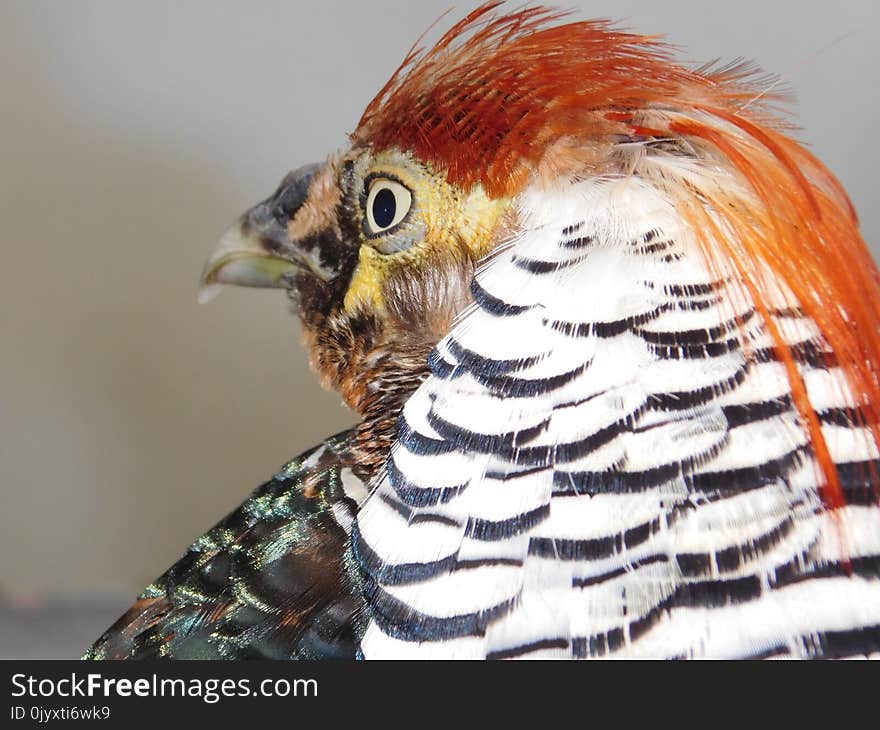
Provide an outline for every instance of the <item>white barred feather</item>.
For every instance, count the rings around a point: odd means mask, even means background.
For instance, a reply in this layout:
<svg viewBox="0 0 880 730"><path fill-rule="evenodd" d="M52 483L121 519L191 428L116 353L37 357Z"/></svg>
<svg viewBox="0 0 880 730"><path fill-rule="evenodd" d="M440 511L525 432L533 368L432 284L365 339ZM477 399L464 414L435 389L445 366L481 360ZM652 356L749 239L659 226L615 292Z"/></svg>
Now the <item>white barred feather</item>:
<svg viewBox="0 0 880 730"><path fill-rule="evenodd" d="M366 658L719 657L843 655L880 626L880 509L865 496L880 455L870 433L851 420L853 401L839 371L808 356L824 347L815 323L799 315L789 293L777 286L771 314L786 342L804 349L799 364L850 504L833 515L825 512L819 495L820 473L765 326L734 276L711 274L690 230L660 190L638 177L572 182L550 191L534 187L520 196L521 232L476 273L475 302L430 358L433 374L408 401L388 465L357 518L353 547L369 577L372 619L361 644Z"/></svg>

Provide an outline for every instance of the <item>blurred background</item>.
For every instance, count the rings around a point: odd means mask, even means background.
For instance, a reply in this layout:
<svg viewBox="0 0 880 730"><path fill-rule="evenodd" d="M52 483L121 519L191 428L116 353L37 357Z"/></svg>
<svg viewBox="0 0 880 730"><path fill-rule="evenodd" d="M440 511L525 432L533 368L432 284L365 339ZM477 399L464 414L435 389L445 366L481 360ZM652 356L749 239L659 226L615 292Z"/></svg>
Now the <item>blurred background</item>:
<svg viewBox="0 0 880 730"><path fill-rule="evenodd" d="M364 107L391 74L417 36L450 6L450 0L345 2L304 0L229 2L0 0L0 369L0 657L76 657L185 549L290 457L354 422L336 395L320 391L299 342L298 327L281 292L228 290L208 306L197 306L195 296L201 266L223 228L247 207L270 193L288 169L315 160L344 145ZM783 76L795 94L803 138L840 177L861 212L866 240L880 245L876 183L880 54L874 33L879 17L875 0L815 3L744 0L734 3L637 0L568 2L578 17L610 17L639 32L665 34L691 62L746 57ZM477 3L461 1L439 28L445 28Z"/></svg>

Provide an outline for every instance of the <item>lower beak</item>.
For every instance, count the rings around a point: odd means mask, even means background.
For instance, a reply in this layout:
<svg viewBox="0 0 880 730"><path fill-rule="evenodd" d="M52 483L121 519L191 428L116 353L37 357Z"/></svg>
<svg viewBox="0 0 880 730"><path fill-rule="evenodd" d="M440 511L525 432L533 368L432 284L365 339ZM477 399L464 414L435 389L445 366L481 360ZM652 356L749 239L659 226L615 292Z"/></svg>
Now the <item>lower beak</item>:
<svg viewBox="0 0 880 730"><path fill-rule="evenodd" d="M210 301L223 286L228 284L251 287L278 288L286 286L285 275L295 270L314 267L316 275L323 274L296 241L291 241L288 235L288 225L299 209L306 203L313 178L322 166L313 164L301 167L288 174L274 194L245 213L223 235L217 247L203 269L198 298L200 302Z"/></svg>
<svg viewBox="0 0 880 730"><path fill-rule="evenodd" d="M202 273L198 295L198 302L203 303L208 302L216 296L224 285L234 285L264 288L278 288L286 286L283 279L286 274L297 269L297 265L288 259L267 249L261 236L257 235L249 224L246 213L240 220L231 226L224 232L216 249L206 263Z"/></svg>

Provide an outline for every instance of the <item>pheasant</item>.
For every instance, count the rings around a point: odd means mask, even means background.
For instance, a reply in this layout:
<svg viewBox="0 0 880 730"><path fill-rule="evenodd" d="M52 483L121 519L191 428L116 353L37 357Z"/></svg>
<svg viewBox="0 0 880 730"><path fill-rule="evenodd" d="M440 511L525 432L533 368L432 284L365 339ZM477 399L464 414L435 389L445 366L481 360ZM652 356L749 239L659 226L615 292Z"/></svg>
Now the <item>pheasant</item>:
<svg viewBox="0 0 880 730"><path fill-rule="evenodd" d="M748 64L689 68L657 37L631 34L606 21L571 22L541 6L506 12L492 1L471 12L429 49L415 47L366 109L345 151L297 170L229 229L202 274L204 299L226 284L284 288L299 319L314 371L360 416L357 425L295 458L192 546L88 651L89 658L354 658L835 657L880 655L880 419L880 279L845 191L825 166L794 139L768 85Z"/></svg>

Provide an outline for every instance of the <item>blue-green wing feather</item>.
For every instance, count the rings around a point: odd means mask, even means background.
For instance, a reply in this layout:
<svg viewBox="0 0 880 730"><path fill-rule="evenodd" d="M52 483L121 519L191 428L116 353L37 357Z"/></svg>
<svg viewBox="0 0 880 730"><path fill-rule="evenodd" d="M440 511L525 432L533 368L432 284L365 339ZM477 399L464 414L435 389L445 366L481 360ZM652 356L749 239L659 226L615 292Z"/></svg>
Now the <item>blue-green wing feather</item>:
<svg viewBox="0 0 880 730"><path fill-rule="evenodd" d="M356 566L349 556L348 526L358 507L344 491L342 470L351 467L350 431L334 436L287 464L276 476L256 489L241 506L192 544L184 556L141 594L135 604L92 645L83 658L100 659L175 658L179 659L262 658L293 659L354 658L363 625L363 604Z"/></svg>

